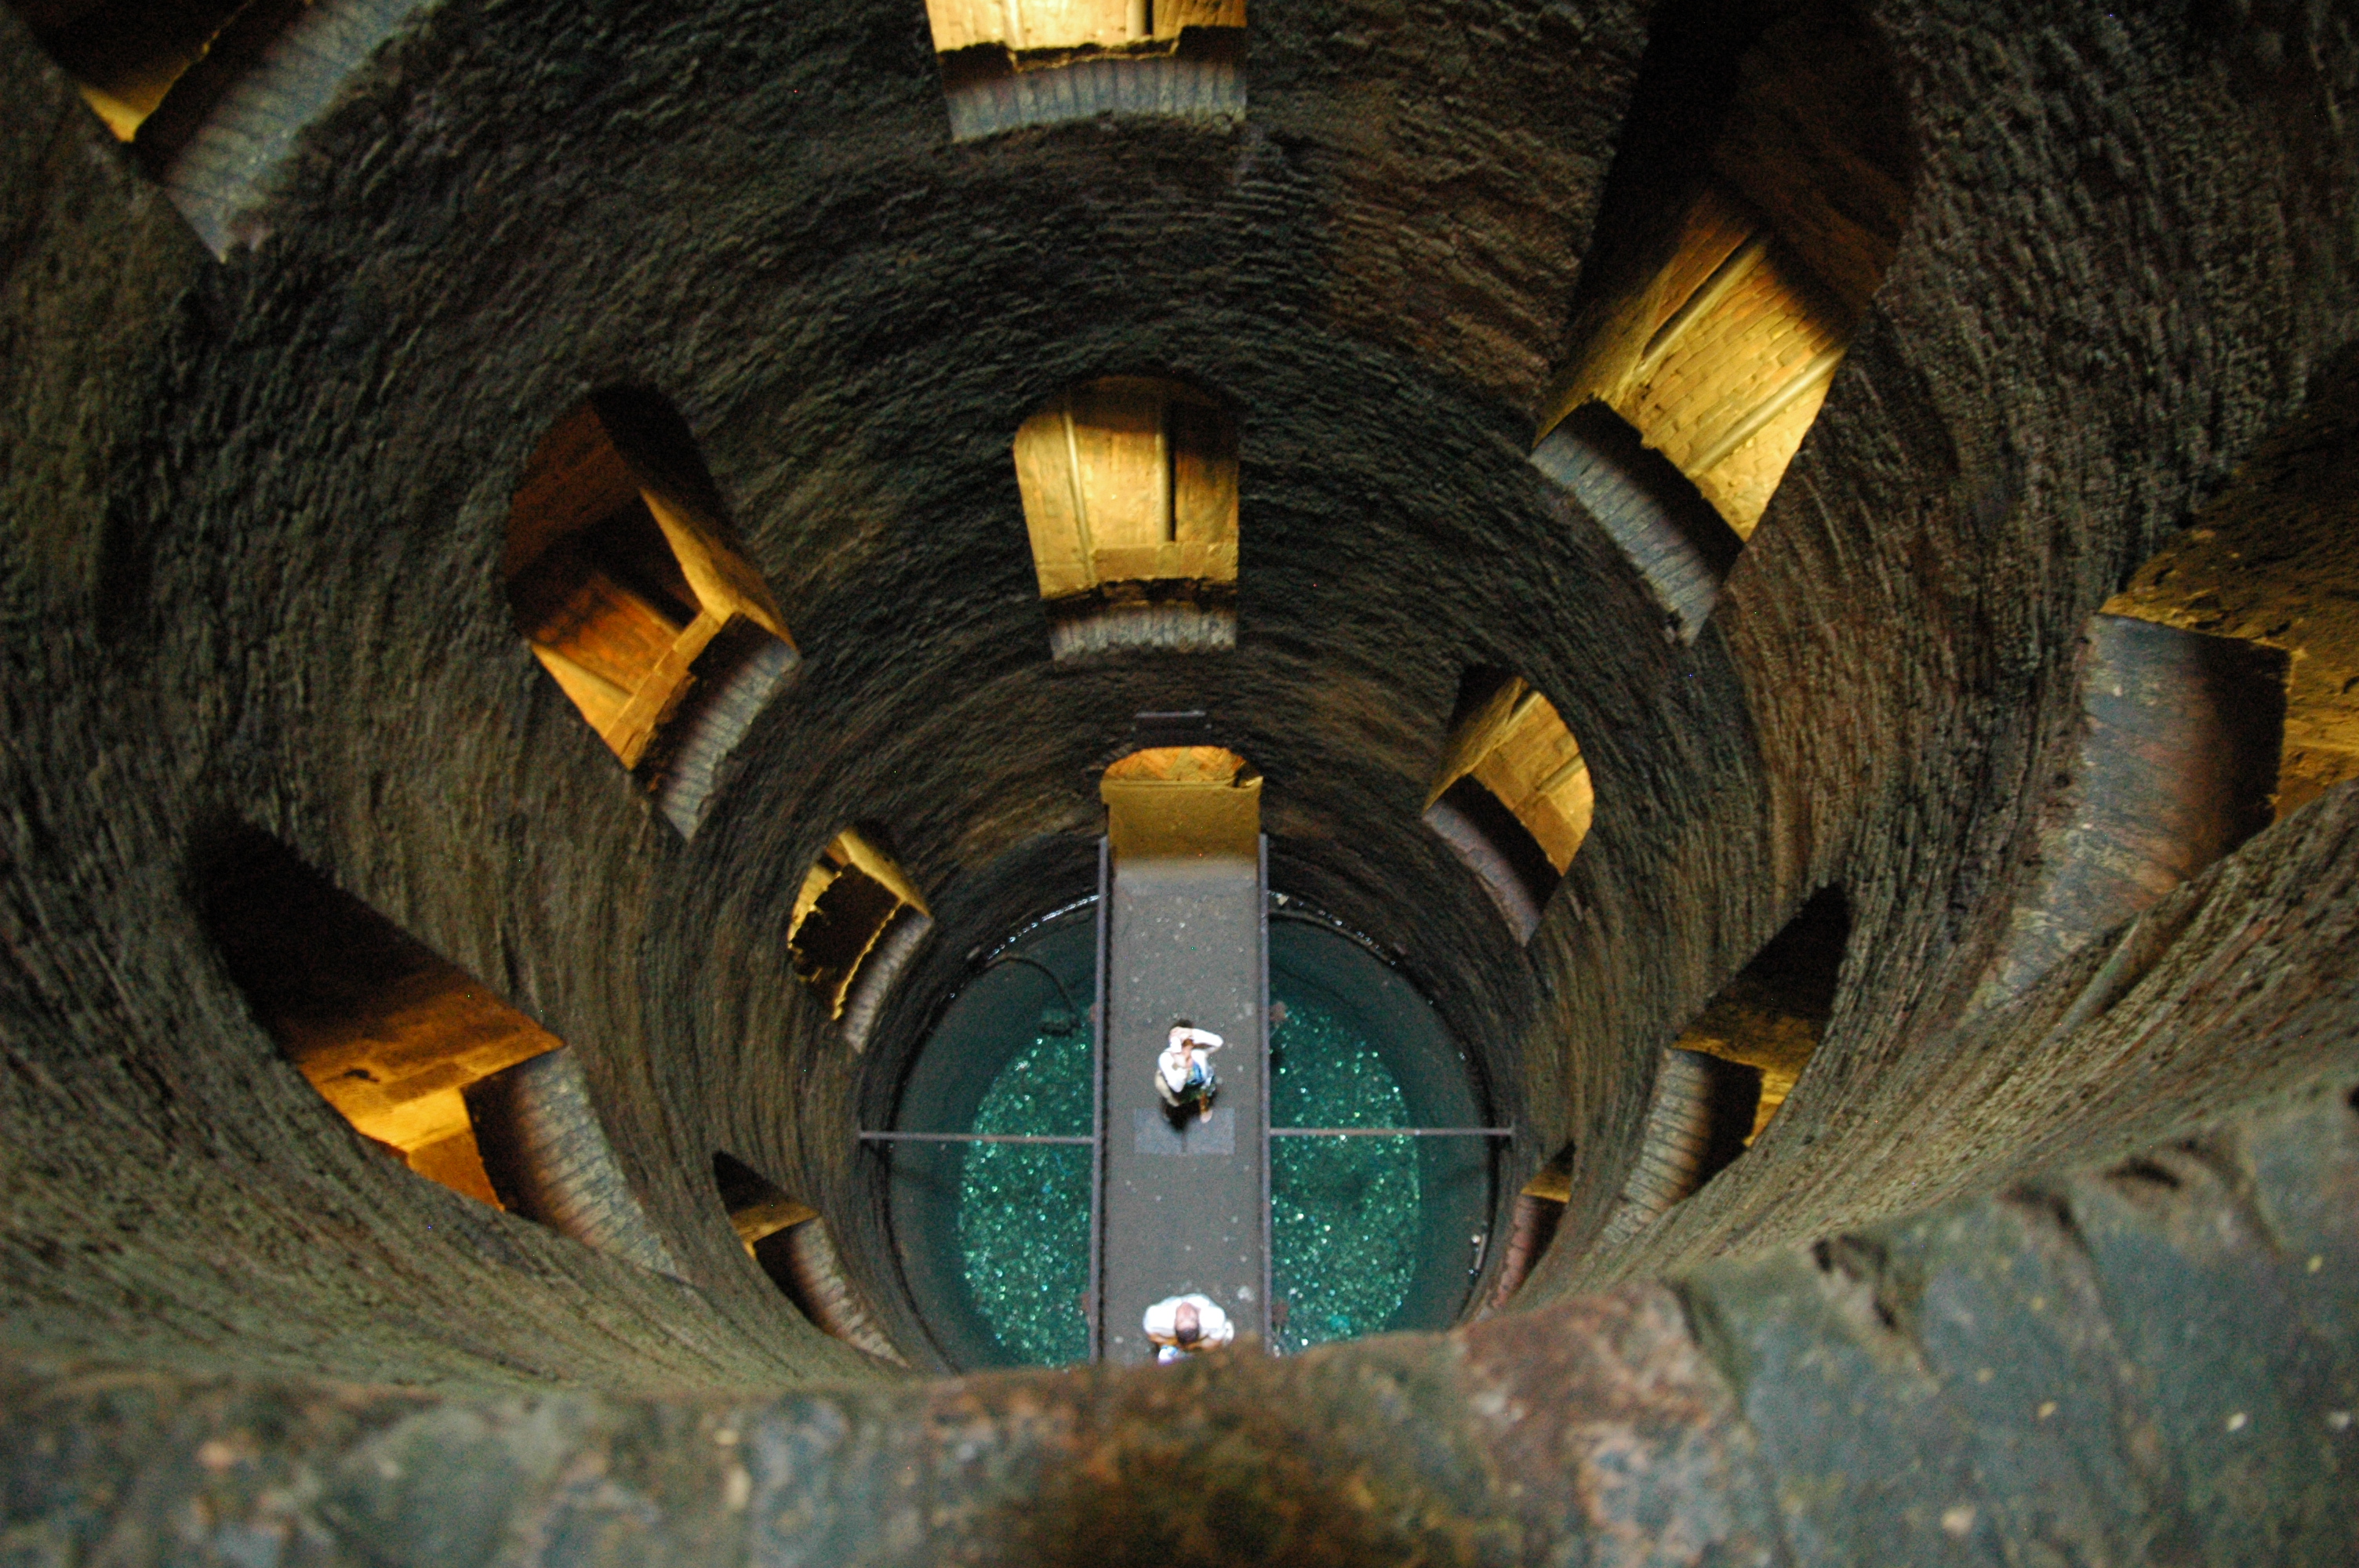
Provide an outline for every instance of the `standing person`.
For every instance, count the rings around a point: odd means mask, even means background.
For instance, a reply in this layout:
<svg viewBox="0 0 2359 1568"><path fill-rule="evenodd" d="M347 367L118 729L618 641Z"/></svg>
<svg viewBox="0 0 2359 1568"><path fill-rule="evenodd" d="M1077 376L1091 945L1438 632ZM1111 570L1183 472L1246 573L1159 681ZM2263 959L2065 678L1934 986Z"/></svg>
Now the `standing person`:
<svg viewBox="0 0 2359 1568"><path fill-rule="evenodd" d="M1200 1121L1208 1121L1212 1113L1212 1102L1217 1091L1216 1076L1208 1056L1225 1044L1221 1036L1194 1027L1189 1019L1175 1019L1157 1067L1156 1086L1167 1107L1181 1118L1191 1108L1196 1110Z"/></svg>
<svg viewBox="0 0 2359 1568"><path fill-rule="evenodd" d="M1142 1325L1147 1336L1158 1346L1157 1360L1161 1365L1231 1343L1236 1335L1234 1324L1222 1308L1203 1294L1193 1292L1164 1299L1147 1309Z"/></svg>

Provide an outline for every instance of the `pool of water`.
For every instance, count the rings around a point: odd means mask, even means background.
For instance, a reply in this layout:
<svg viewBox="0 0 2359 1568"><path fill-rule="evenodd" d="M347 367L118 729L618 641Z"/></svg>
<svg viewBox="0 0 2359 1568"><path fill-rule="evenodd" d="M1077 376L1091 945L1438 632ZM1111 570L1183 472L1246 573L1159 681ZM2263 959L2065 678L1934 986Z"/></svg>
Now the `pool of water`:
<svg viewBox="0 0 2359 1568"><path fill-rule="evenodd" d="M959 1244L965 1281L978 1311L1002 1347L1022 1364L1057 1365L1083 1359L1089 1348L1085 1307L1090 1219L1091 1154L1085 1147L979 1146L966 1151L957 1202ZM972 1130L986 1133L1053 1134L1090 1131L1092 1043L1086 1026L1067 1034L1037 1034L995 1078L979 1104Z"/></svg>
<svg viewBox="0 0 2359 1568"><path fill-rule="evenodd" d="M1288 1352L1381 1331L1448 1326L1462 1307L1491 1200L1491 1148L1471 1139L1274 1139L1271 1163L1273 1267L1277 1346ZM1085 1146L899 1145L891 1152L890 1208L905 1275L943 1355L960 1368L1074 1363L1087 1357L1091 1152ZM1277 1127L1467 1126L1484 1119L1463 1057L1421 994L1365 948L1318 922L1282 917L1270 923L1272 1121ZM1029 929L953 998L905 1087L895 1125L900 1130L1072 1136L1091 1131L1095 910L1086 905Z"/></svg>
<svg viewBox="0 0 2359 1568"><path fill-rule="evenodd" d="M903 1272L920 1313L945 1357L960 1368L1073 1363L1087 1357L1091 1156L1083 1146L898 1144L890 1154L889 1204ZM951 1000L904 1087L895 1121L896 1130L1084 1136L1093 1130L1091 1009L1095 1000L1094 902L1036 925L1008 945Z"/></svg>
<svg viewBox="0 0 2359 1568"><path fill-rule="evenodd" d="M1271 1162L1273 1313L1278 1346L1287 1352L1379 1332L1447 1327L1462 1309L1491 1207L1492 1148L1482 1139L1274 1138ZM1270 972L1273 1006L1271 1120L1274 1127L1475 1126L1484 1119L1464 1057L1421 993L1364 946L1318 922L1280 917L1270 922Z"/></svg>
<svg viewBox="0 0 2359 1568"><path fill-rule="evenodd" d="M1416 1269L1417 1218L1421 1201L1419 1162L1412 1139L1275 1139L1271 1152L1273 1273L1288 1314L1277 1332L1288 1349L1363 1335L1388 1324L1404 1301ZM1407 1107L1397 1081L1376 1051L1347 1022L1309 1001L1295 1002L1275 1033L1272 1116L1275 1126L1404 1126Z"/></svg>

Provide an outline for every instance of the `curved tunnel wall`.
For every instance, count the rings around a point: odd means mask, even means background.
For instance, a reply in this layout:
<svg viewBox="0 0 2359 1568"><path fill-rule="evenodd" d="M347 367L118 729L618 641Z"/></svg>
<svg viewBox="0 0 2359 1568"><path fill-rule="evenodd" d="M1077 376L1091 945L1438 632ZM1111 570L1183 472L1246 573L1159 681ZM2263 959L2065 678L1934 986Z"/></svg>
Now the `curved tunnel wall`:
<svg viewBox="0 0 2359 1568"><path fill-rule="evenodd" d="M1598 1175L1519 1299L1796 1240L1988 1181L2019 1157L2150 1135L2316 1070L2342 1044L2255 1035L2236 1076L2188 1067L2093 1102L1992 1104L1967 1010L2037 842L2036 804L2081 708L2068 649L2089 612L2304 395L2353 333L2347 157L2320 162L2321 83L2241 42L2191 57L2097 11L1878 12L1927 149L1912 222L1811 432L1694 646L1675 645L1611 538L1522 460L1646 34L1635 9L1598 6L1577 27L1501 7L1365 35L1328 7L1256 17L1246 124L1123 121L981 146L945 145L935 66L905 6L790 16L739 5L624 34L553 8L429 16L321 123L258 248L212 265L114 168L41 161L71 127L11 131L7 156L41 200L10 277L8 406L86 461L38 455L10 480L11 836L12 1119L59 1131L10 1223L10 1332L24 1341L153 1360L429 1383L767 1388L874 1368L794 1321L710 1202L709 1152L739 1149L828 1213L855 1281L876 1240L851 1140L895 1049L980 932L1049 908L1088 874L1096 778L1143 713L1198 708L1264 772L1275 879L1396 950L1517 1116L1524 1174L1569 1141ZM288 1087L196 931L191 844L226 816L249 817L571 1042L625 1173L687 1284L391 1184ZM696 841L680 843L517 646L496 588L501 520L538 435L594 386L650 384L679 406L806 660L755 720ZM1020 418L1066 384L1114 374L1169 374L1232 392L1240 415L1238 647L1054 665L1006 454ZM1761 1143L1664 1224L1611 1249L1591 1247L1639 1149L1657 1054L1813 889L1849 891L1860 951L1812 1073ZM1563 713L1598 779L1593 832L1520 952L1466 872L1416 819L1466 667L1516 667ZM783 935L801 871L845 820L881 822L941 925L859 1054L793 976ZM66 90L15 34L0 54L14 99L60 107ZM2071 63L2059 88L2001 39L2012 21ZM321 1344L353 1279L385 1310ZM2090 135L2118 157L2110 181L2082 178ZM725 74L731 114L680 83Z"/></svg>

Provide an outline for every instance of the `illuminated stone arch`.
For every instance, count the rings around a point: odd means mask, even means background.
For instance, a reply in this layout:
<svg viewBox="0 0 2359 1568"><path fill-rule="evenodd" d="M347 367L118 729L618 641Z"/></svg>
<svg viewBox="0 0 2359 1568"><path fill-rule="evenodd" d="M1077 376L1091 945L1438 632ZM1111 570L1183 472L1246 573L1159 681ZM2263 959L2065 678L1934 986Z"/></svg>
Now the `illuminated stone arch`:
<svg viewBox="0 0 2359 1568"><path fill-rule="evenodd" d="M1016 434L1014 458L1038 586L1049 611L1053 653L1061 659L1124 645L1199 650L1232 647L1235 640L1234 596L1238 572L1238 462L1235 422L1219 400L1177 381L1113 376L1066 390L1026 419Z"/></svg>
<svg viewBox="0 0 2359 1568"><path fill-rule="evenodd" d="M691 836L711 802L717 768L799 658L766 585L734 546L684 422L654 395L625 390L594 395L552 429L535 449L511 506L500 572L516 626L542 666L622 764L640 775L674 827Z"/></svg>
<svg viewBox="0 0 2359 1568"><path fill-rule="evenodd" d="M941 66L953 139L967 140L1022 126L1089 119L1103 114L1236 119L1244 113L1243 43L1245 27L1245 0L929 0L927 14Z"/></svg>
<svg viewBox="0 0 2359 1568"><path fill-rule="evenodd" d="M1571 492L1624 551L1684 636L1693 637L1822 406L1868 304L1897 251L1908 213L1912 159L1901 92L1879 36L1842 0L1814 0L1764 26L1740 7L1705 3L1661 12L1572 309L1571 351L1543 400L1535 464Z"/></svg>

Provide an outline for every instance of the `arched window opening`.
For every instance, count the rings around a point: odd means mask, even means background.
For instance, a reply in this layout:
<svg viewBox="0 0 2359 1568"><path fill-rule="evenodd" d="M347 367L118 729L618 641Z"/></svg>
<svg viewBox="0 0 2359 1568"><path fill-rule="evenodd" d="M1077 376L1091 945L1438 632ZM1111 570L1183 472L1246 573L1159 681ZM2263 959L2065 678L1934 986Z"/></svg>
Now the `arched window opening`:
<svg viewBox="0 0 2359 1568"><path fill-rule="evenodd" d="M1760 1139L1793 1091L1831 1021L1851 924L1847 901L1838 888L1821 889L1721 990L1662 1055L1637 1157L1600 1234L1598 1247L1616 1246L1634 1238L1670 1209L1700 1191ZM1525 1186L1516 1206L1507 1256L1485 1308L1503 1308L1550 1246L1572 1195L1575 1150L1569 1144Z"/></svg>
<svg viewBox="0 0 2359 1568"><path fill-rule="evenodd" d="M1612 1249L1631 1240L1673 1207L1699 1191L1744 1152L1759 1119L1763 1076L1759 1068L1706 1053L1673 1048L1662 1052L1638 1155L1598 1238L1599 1249Z"/></svg>
<svg viewBox="0 0 2359 1568"><path fill-rule="evenodd" d="M1233 647L1235 640L1234 596L1238 565L1238 464L1235 424L1217 400L1176 382L1125 377L1103 379L1066 391L1025 421L1015 438L1014 457L1040 591L1049 610L1053 656L1062 659L1128 645L1190 650Z"/></svg>
<svg viewBox="0 0 2359 1568"><path fill-rule="evenodd" d="M1658 10L1647 60L1573 308L1573 352L1545 400L1535 463L1570 490L1622 547L1689 637L1701 626L1730 564L1752 533L1817 414L1869 300L1896 252L1907 212L1910 158L1904 102L1879 39L1841 0L1811 0L1797 7L1706 0Z"/></svg>
<svg viewBox="0 0 2359 1568"><path fill-rule="evenodd" d="M2351 544L2359 535L2359 355L2346 355L2338 373L2321 379L2321 395L2262 449L2193 521L2134 573L2125 589L2103 607L2104 616L2126 617L2194 635L2231 639L2283 654L2286 661L2281 747L2275 784L2274 816L2281 818L2359 773L2359 553Z"/></svg>
<svg viewBox="0 0 2359 1568"><path fill-rule="evenodd" d="M1481 1314L1485 1316L1503 1308L1521 1288L1553 1242L1571 1198L1575 1146L1569 1142L1521 1188L1512 1210L1507 1249Z"/></svg>
<svg viewBox="0 0 2359 1568"><path fill-rule="evenodd" d="M873 1022L883 991L932 924L920 894L891 859L858 829L845 828L826 847L807 873L797 897L788 938L797 973L839 1022L857 1016ZM865 1045L865 1024L853 1044Z"/></svg>
<svg viewBox="0 0 2359 1568"><path fill-rule="evenodd" d="M2345 351L2315 380L2310 404L2267 439L2184 531L2170 538L2093 618L2080 651L2083 719L2071 763L2060 772L2045 811L2038 883L2016 912L2007 945L1994 966L1985 1000L2013 996L2059 961L2128 922L2267 826L2359 774L2359 555L2350 545L2359 527L2359 352ZM2109 965L2109 984L2125 989L2149 958L2125 971Z"/></svg>
<svg viewBox="0 0 2359 1568"><path fill-rule="evenodd" d="M2359 351L2344 351L2312 383L2309 404L2258 447L2247 463L2092 617L2081 648L2081 730L2041 815L2038 880L2017 908L1983 999L1996 1003L2116 929L2267 827L2359 774L2359 555L2349 543L2359 529ZM2149 956L2106 964L2106 984L2118 996L2152 963Z"/></svg>
<svg viewBox="0 0 2359 1568"><path fill-rule="evenodd" d="M1786 925L1719 992L1674 1043L1675 1049L1701 1054L1757 1072L1759 1087L1740 1142L1749 1148L1765 1131L1798 1083L1831 1020L1851 924L1848 903L1840 889L1829 886L1812 896Z"/></svg>
<svg viewBox="0 0 2359 1568"><path fill-rule="evenodd" d="M595 396L549 432L532 456L511 509L502 574L515 622L540 663L625 767L642 775L667 816L685 836L692 834L711 803L718 768L797 660L767 587L727 543L717 500L685 427L669 406L647 395L615 391Z"/></svg>
<svg viewBox="0 0 2359 1568"><path fill-rule="evenodd" d="M211 871L201 903L209 933L258 1021L310 1083L361 1135L428 1178L493 1206L505 1206L479 1149L473 1108L485 1083L563 1047L561 1043L463 970L439 957L358 900L335 887L271 837L249 830L235 836Z"/></svg>
<svg viewBox="0 0 2359 1568"><path fill-rule="evenodd" d="M1221 858L1250 860L1259 852L1261 775L1244 758L1219 747L1157 747L1133 752L1112 764L1101 778L1101 796L1108 810L1108 838L1115 860Z"/></svg>
<svg viewBox="0 0 2359 1568"><path fill-rule="evenodd" d="M1013 128L1120 114L1232 119L1243 115L1245 0L929 0L928 12L943 76L953 140L969 140Z"/></svg>
<svg viewBox="0 0 2359 1568"><path fill-rule="evenodd" d="M632 1189L597 1115L585 1070L575 1050L562 1046L478 1080L463 1090L480 1158L502 1207L575 1239L658 1272L679 1277L679 1266Z"/></svg>
<svg viewBox="0 0 2359 1568"><path fill-rule="evenodd" d="M299 137L378 48L419 8L419 0L7 0L114 135L123 142L214 254L224 257L234 243L261 237L255 213L297 151Z"/></svg>
<svg viewBox="0 0 2359 1568"><path fill-rule="evenodd" d="M722 1203L745 1250L802 1317L815 1327L870 1355L905 1367L908 1363L886 1336L845 1274L840 1256L816 1211L794 1200L745 1162L725 1152L715 1152L712 1161L713 1178Z"/></svg>
<svg viewBox="0 0 2359 1568"><path fill-rule="evenodd" d="M13 6L118 139L130 143L152 173L160 174L226 86L308 7L301 0L11 0Z"/></svg>
<svg viewBox="0 0 2359 1568"><path fill-rule="evenodd" d="M1424 818L1474 873L1521 944L1528 942L1552 893L1588 833L1593 811L1593 787L1579 745L1551 703L1522 678L1501 671L1476 669L1465 676L1447 749L1427 798Z"/></svg>
<svg viewBox="0 0 2359 1568"><path fill-rule="evenodd" d="M2014 913L2007 943L1995 965L1983 999L1995 1001L2017 993L2060 960L2146 909L2270 824L2286 726L2287 654L2274 647L2103 612L2093 618L2082 648L2083 716L2073 760L2052 793L2035 890Z"/></svg>
<svg viewBox="0 0 2359 1568"><path fill-rule="evenodd" d="M1663 1054L1638 1158L1599 1237L1599 1247L1620 1246L1704 1187L1761 1137L1793 1092L1831 1021L1852 925L1848 903L1840 888L1822 888L1722 989Z"/></svg>

